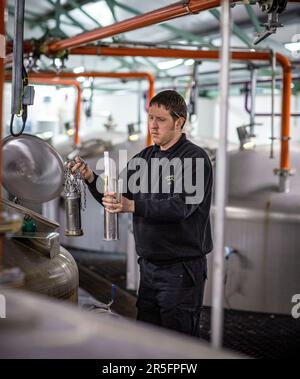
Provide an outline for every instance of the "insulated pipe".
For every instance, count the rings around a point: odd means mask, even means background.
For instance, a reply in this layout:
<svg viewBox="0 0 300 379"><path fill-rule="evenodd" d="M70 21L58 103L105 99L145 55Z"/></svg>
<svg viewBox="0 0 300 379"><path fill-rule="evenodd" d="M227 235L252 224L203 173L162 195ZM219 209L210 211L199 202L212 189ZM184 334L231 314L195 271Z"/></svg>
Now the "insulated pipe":
<svg viewBox="0 0 300 379"><path fill-rule="evenodd" d="M75 146L79 145L79 129L81 110L81 87L80 83L75 80L65 79L60 78L55 76L55 77L46 76L44 77L37 73L38 74L31 73L29 78L29 82L39 84L55 85L70 86L74 86L77 90L76 112L75 113L75 129L74 142ZM11 74L5 74L5 80L10 82L11 78Z"/></svg>
<svg viewBox="0 0 300 379"><path fill-rule="evenodd" d="M211 51L171 49L163 49L151 48L147 49L143 48L120 48L98 47L82 47L70 51L70 54L91 55L116 56L132 56L155 57L160 57L192 59L199 59L214 60L219 59L219 51ZM285 171L290 171L289 152L290 126L291 93L292 75L292 68L291 63L287 57L279 53L276 53L277 62L282 66L283 74L282 112L281 135L281 145L280 166L280 170ZM259 51L254 52L246 51L233 51L231 54L231 59L245 61L253 60L264 61L270 61L272 53Z"/></svg>
<svg viewBox="0 0 300 379"><path fill-rule="evenodd" d="M203 11L219 7L222 0L183 0L181 1L149 12L105 27L95 29L70 38L49 44L45 49L51 54L55 53L61 50L70 49L106 38L115 36L119 34L131 31L171 20L180 17L192 14L196 14ZM239 2L236 0L229 0L229 2L233 4ZM293 0L290 2L300 2L300 0Z"/></svg>
<svg viewBox="0 0 300 379"><path fill-rule="evenodd" d="M78 74L66 72L62 72L58 74L50 72L36 73L30 73L30 78L34 78L35 76L49 78L57 77L58 78L77 78L78 76L98 78L108 78L131 79L136 79L140 78L143 79L147 79L149 84L148 97L148 107L151 100L155 94L155 80L154 76L150 73L146 72L131 72L127 73L105 72L86 72ZM147 146L152 145L152 140L151 135L149 129L147 129ZM80 131L76 130L76 142L77 140L76 146L79 142L79 132ZM79 122L78 125L79 128Z"/></svg>

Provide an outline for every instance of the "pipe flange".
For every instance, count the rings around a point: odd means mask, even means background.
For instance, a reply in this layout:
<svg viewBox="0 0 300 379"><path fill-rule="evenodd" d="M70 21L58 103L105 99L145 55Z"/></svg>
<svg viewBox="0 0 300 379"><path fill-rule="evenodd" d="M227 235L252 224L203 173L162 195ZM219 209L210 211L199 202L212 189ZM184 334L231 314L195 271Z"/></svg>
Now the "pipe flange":
<svg viewBox="0 0 300 379"><path fill-rule="evenodd" d="M274 171L273 171L275 175L282 177L287 177L294 176L296 171L296 170L291 168L289 169L285 169L277 168L279 169L274 169Z"/></svg>
<svg viewBox="0 0 300 379"><path fill-rule="evenodd" d="M190 8L190 0L183 0L182 3L183 5L190 15L195 15L199 13L200 12L193 12Z"/></svg>
<svg viewBox="0 0 300 379"><path fill-rule="evenodd" d="M67 59L69 54L68 50L61 50L56 52L52 52L49 48L50 45L56 42L59 42L60 40L59 38L51 37L44 41L42 41L40 49L41 53L45 54L48 58L53 59L58 58L62 60L63 60Z"/></svg>
<svg viewBox="0 0 300 379"><path fill-rule="evenodd" d="M285 137L281 137L280 140L283 141L287 141L291 140L291 137L289 136L283 136Z"/></svg>

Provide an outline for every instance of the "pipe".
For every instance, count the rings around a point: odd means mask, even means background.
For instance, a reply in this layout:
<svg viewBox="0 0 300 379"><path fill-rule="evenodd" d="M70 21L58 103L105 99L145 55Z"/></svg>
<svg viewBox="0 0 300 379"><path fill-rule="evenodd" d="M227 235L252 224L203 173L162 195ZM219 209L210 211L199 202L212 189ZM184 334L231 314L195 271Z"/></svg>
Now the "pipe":
<svg viewBox="0 0 300 379"><path fill-rule="evenodd" d="M220 0L184 0L141 15L136 16L126 20L104 27L95 29L67 39L52 43L45 47L46 52L52 54L61 50L70 49L106 38L115 36L119 34L131 31L174 19L180 17L192 14L196 14L203 11L219 7L221 2ZM229 0L229 2L233 4L238 2L238 0ZM300 0L293 0L290 2L299 2Z"/></svg>
<svg viewBox="0 0 300 379"><path fill-rule="evenodd" d="M23 51L24 29L24 24L25 0L15 0L14 32L15 42L13 46L13 62L12 85L11 115L20 114L23 107L23 101L22 103L23 95Z"/></svg>
<svg viewBox="0 0 300 379"><path fill-rule="evenodd" d="M255 117L256 100L256 96L257 76L257 70L254 68L252 68L251 71L251 103L250 122L250 133L251 137L254 137Z"/></svg>
<svg viewBox="0 0 300 379"><path fill-rule="evenodd" d="M5 14L6 0L0 0L0 31L1 43L3 42L4 46L1 46L0 63L0 141L2 141L3 127L3 103L4 81L4 70L5 46L5 34L6 36L5 27ZM0 233L0 274L3 270L3 252L4 236ZM0 198L2 198L2 178L3 180L2 173L2 148L0 145ZM1 203L0 210L0 223L2 223L2 216L3 208Z"/></svg>
<svg viewBox="0 0 300 379"><path fill-rule="evenodd" d="M48 76L43 76L38 73L31 73L29 78L29 82L39 84L55 85L70 86L74 86L77 90L76 112L75 113L75 129L74 142L75 146L79 146L79 129L81 110L81 87L80 83L75 80L66 79L62 79L58 77ZM11 81L11 74L5 73L5 81Z"/></svg>
<svg viewBox="0 0 300 379"><path fill-rule="evenodd" d="M171 49L161 49L116 48L111 48L107 47L103 48L91 47L84 47L71 50L70 54L114 56L132 56L155 57L181 58L202 59L219 59L219 51L211 51ZM291 63L287 57L279 53L276 53L277 62L282 66L283 74L282 114L281 135L281 145L280 166L280 170L290 171L289 152L290 124L291 93L292 75L292 68ZM231 60L250 60L269 61L271 52L255 51L257 52L243 51L233 51L231 54Z"/></svg>
<svg viewBox="0 0 300 379"><path fill-rule="evenodd" d="M77 78L78 76L98 78L110 78L131 79L135 79L139 78L143 79L147 79L149 84L148 97L148 107L152 98L155 94L155 80L154 76L150 73L146 72L128 72L124 73L110 72L86 72L78 74L66 72L62 72L58 74L50 72L41 72L39 73L31 73L29 78L33 78L36 76L40 78L42 77L49 78L57 77L58 78ZM149 129L147 129L147 141L146 139L147 146L151 146L152 142L151 134ZM76 128L76 142L77 140L76 146L79 142L79 133ZM78 125L79 128L79 122Z"/></svg>
<svg viewBox="0 0 300 379"><path fill-rule="evenodd" d="M274 139L275 141L274 132L275 112L275 96L276 76L276 59L274 51L272 49L272 57L271 61L272 65L272 74L271 87L272 91L271 104L271 114L272 112L271 119L271 139L270 154L270 158L273 159L274 157ZM255 110L253 112L255 115Z"/></svg>
<svg viewBox="0 0 300 379"><path fill-rule="evenodd" d="M214 348L222 348L224 321L224 256L225 234L225 213L227 190L227 145L228 123L229 93L230 44L231 30L231 12L229 0L223 0L221 16L222 47L221 52L220 99L220 135L217 155L216 188L216 204L215 227L215 235L216 247L213 256L213 282L212 305L212 344Z"/></svg>
<svg viewBox="0 0 300 379"><path fill-rule="evenodd" d="M79 35L56 42L49 44L46 48L51 55L61 50L69 49L110 37L123 33L131 31L174 19L175 18L195 13L217 7L220 5L220 0L190 0L188 1L183 1L172 4L141 15L136 16L131 18L105 27L95 29ZM233 3L237 1L229 0Z"/></svg>
<svg viewBox="0 0 300 379"><path fill-rule="evenodd" d="M245 110L247 113L251 114L251 107L249 104L249 82L232 82L231 85L240 85L245 84L245 100L244 104ZM270 117L274 114L272 112L270 113L255 113L255 117ZM257 83L272 83L272 79L267 79L265 80L258 80ZM290 114L290 117L300 117L300 113L294 112ZM281 117L283 113L274 113L275 118L276 117ZM204 87L208 87L213 85L213 82L212 84L208 84L204 85ZM283 81L282 80L278 78L274 80L277 82ZM294 82L296 80L300 80L300 78L295 77L297 78L293 78Z"/></svg>

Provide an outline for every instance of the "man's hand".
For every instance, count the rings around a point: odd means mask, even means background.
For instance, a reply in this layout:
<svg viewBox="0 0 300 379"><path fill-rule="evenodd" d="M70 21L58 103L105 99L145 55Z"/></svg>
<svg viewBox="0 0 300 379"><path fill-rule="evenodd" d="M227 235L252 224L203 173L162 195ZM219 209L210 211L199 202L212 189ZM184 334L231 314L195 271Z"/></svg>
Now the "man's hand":
<svg viewBox="0 0 300 379"><path fill-rule="evenodd" d="M72 163L74 162L70 162L68 166L70 167L73 174L76 170L79 170L80 174L83 179L88 181L90 183L94 180L94 176L93 172L82 158L78 156L76 156L74 160L75 162L75 164Z"/></svg>
<svg viewBox="0 0 300 379"><path fill-rule="evenodd" d="M115 192L108 192L104 194L102 202L104 206L106 211L110 213L134 213L135 210L134 205L134 201L130 200L123 196L122 195L121 200L119 203L117 200L117 196Z"/></svg>

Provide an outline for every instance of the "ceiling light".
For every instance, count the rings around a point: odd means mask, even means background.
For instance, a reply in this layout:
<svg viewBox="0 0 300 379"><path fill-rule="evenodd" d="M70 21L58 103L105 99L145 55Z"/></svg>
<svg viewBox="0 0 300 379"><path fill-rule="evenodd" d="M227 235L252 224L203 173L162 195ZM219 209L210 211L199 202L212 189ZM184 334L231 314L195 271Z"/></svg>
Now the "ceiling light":
<svg viewBox="0 0 300 379"><path fill-rule="evenodd" d="M290 43L287 43L284 45L286 49L287 49L292 52L300 51L300 42L294 42Z"/></svg>
<svg viewBox="0 0 300 379"><path fill-rule="evenodd" d="M189 66L193 65L195 63L194 59L187 59L189 60L185 60L184 65Z"/></svg>
<svg viewBox="0 0 300 379"><path fill-rule="evenodd" d="M74 67L73 71L75 74L79 74L84 72L85 70L86 69L82 66L80 66L75 68Z"/></svg>
<svg viewBox="0 0 300 379"><path fill-rule="evenodd" d="M81 83L83 83L85 81L85 77L81 76L79 76L79 78L78 76L76 80Z"/></svg>
<svg viewBox="0 0 300 379"><path fill-rule="evenodd" d="M182 59L175 59L177 60L166 61L160 62L157 64L158 68L163 70L166 69L170 69L178 66L182 64L184 60Z"/></svg>

